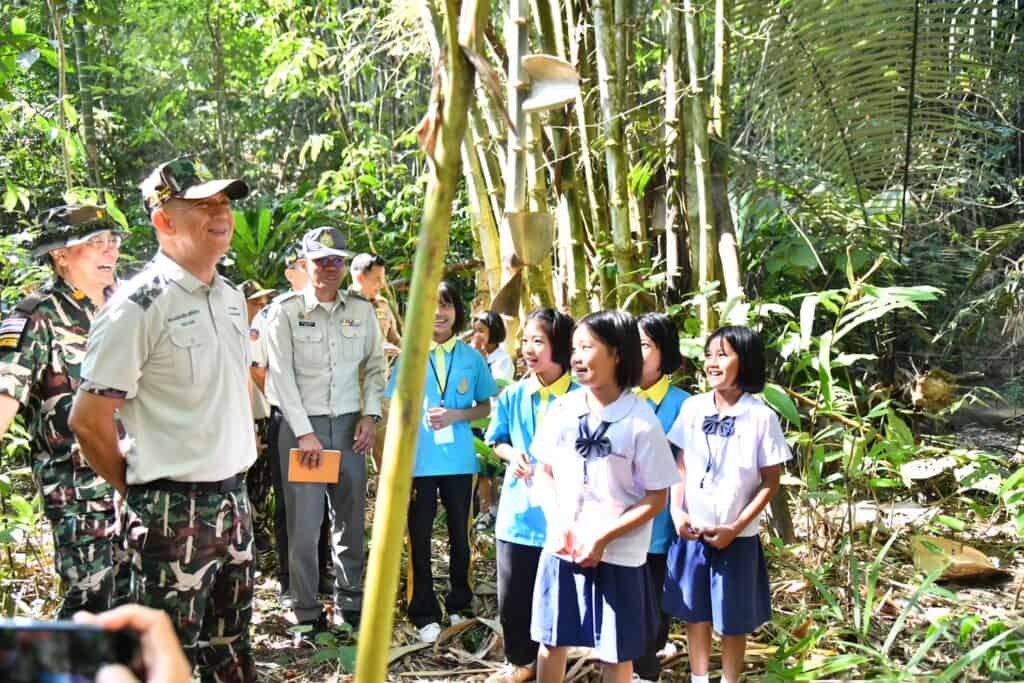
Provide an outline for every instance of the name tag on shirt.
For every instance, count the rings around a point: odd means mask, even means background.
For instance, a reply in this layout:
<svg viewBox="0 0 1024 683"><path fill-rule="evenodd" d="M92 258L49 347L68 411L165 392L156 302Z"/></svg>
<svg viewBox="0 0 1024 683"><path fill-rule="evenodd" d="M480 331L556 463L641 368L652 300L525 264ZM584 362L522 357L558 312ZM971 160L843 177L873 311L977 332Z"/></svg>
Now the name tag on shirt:
<svg viewBox="0 0 1024 683"><path fill-rule="evenodd" d="M452 425L450 425L441 429L433 431L435 444L440 445L444 445L454 443L455 438L454 435L454 429Z"/></svg>
<svg viewBox="0 0 1024 683"><path fill-rule="evenodd" d="M316 322L308 320L299 320L297 324L301 327L316 327Z"/></svg>

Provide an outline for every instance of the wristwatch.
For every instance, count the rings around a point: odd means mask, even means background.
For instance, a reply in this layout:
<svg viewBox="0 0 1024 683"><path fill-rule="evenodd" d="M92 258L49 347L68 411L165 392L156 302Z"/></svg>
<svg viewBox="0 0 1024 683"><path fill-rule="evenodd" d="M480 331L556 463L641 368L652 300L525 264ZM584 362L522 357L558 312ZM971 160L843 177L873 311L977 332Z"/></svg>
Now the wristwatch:
<svg viewBox="0 0 1024 683"><path fill-rule="evenodd" d="M379 424L382 420L382 417L379 415L368 415L365 417L370 417L373 421L375 424Z"/></svg>

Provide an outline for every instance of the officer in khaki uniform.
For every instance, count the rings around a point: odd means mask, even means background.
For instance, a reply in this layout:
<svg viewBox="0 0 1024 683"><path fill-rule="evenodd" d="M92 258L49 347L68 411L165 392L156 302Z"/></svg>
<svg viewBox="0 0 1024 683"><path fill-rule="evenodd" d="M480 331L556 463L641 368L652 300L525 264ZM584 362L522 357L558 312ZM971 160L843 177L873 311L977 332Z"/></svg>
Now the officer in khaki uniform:
<svg viewBox="0 0 1024 683"><path fill-rule="evenodd" d="M294 611L299 622L313 627L313 633L329 627L317 594L317 539L327 491L333 514L333 551L336 577L334 598L346 622L357 628L362 604L366 462L364 454L372 450L381 411L386 363L374 308L364 299L339 291L347 253L342 233L332 228L317 228L304 235L303 245L310 281L305 290L279 298L267 326L270 384L284 416L279 439L287 514L290 580ZM289 450L299 448L303 463L319 464L322 448L342 451L338 484L293 483L289 481Z"/></svg>
<svg viewBox="0 0 1024 683"><path fill-rule="evenodd" d="M21 408L31 439L33 477L42 495L43 509L53 531L56 570L62 581L63 601L57 618L68 619L77 610L104 611L130 596L131 565L125 561L123 539L116 512L114 489L81 458L79 446L66 420L78 385L88 332L99 307L103 305L114 279L121 238L105 210L94 206L67 205L54 208L43 214L31 256L53 267L54 279L20 302L0 326L0 437Z"/></svg>
<svg viewBox="0 0 1024 683"><path fill-rule="evenodd" d="M276 297L250 321L250 338L252 342L252 366L250 371L254 384L264 392L270 407L270 414L266 436L265 453L271 465L271 478L274 496L274 533L278 578L282 603L291 608L286 506L278 445L282 415L268 372L268 358L266 338L266 328L272 312L280 299L289 295L285 293ZM325 505L324 516L320 530L319 551L320 580L319 593L332 593L335 578L331 550L331 524L329 511ZM291 292L300 292L307 286L309 279L300 242L289 247L285 254L285 276L291 287Z"/></svg>
<svg viewBox="0 0 1024 683"><path fill-rule="evenodd" d="M243 477L256 456L249 378L250 353L245 297L216 271L216 262L228 250L234 226L229 200L245 198L249 189L241 179L214 180L201 164L186 156L161 165L141 184L143 198L160 243L160 252L139 274L120 287L93 325L82 370L83 382L70 420L91 466L126 496L127 506L140 517L144 529L128 539L137 571L137 601L170 614L187 655L203 681L255 681L255 670L249 639L253 586L252 516ZM118 411L131 437L125 447L127 468L113 428L113 411Z"/></svg>

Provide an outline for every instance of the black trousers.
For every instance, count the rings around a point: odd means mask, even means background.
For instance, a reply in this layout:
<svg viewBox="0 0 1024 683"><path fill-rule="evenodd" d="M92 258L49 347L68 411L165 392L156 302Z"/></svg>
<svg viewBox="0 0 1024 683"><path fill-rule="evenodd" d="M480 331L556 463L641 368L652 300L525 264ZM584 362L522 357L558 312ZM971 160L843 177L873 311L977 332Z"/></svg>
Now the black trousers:
<svg viewBox="0 0 1024 683"><path fill-rule="evenodd" d="M266 454L275 465L271 467L272 483L274 498L274 511L273 526L277 558L278 578L282 591L287 592L290 584L286 506L283 485L283 477L279 454L278 441L283 414L277 406L272 406L267 435ZM333 565L330 542L331 524L329 512L325 510L324 519L321 524L318 552L322 576L333 575Z"/></svg>
<svg viewBox="0 0 1024 683"><path fill-rule="evenodd" d="M532 605L535 582L542 548L498 540L496 541L497 585L499 616L502 627L506 659L515 666L525 667L534 663L537 659L539 644L531 638Z"/></svg>
<svg viewBox="0 0 1024 683"><path fill-rule="evenodd" d="M473 474L414 477L408 514L408 528L410 547L407 614L417 628L442 620L442 613L434 591L431 561L431 537L439 498L446 511L449 542L449 561L450 591L446 599L446 609L449 615L467 612L471 607L473 595L469 580L470 558L470 515L473 493Z"/></svg>
<svg viewBox="0 0 1024 683"><path fill-rule="evenodd" d="M664 647L668 639L671 617L662 610L661 605L666 573L667 554L648 554L646 565L654 587L657 609L659 616L659 622L655 638L650 642L644 655L633 662L634 673L641 678L654 681L658 680L661 672L661 665L656 653Z"/></svg>

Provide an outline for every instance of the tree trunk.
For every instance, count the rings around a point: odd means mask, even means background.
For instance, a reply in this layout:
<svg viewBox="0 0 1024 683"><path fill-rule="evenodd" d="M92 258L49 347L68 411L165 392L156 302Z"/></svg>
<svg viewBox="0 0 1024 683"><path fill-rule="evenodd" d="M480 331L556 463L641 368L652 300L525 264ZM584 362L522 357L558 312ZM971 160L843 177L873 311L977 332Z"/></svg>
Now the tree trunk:
<svg viewBox="0 0 1024 683"><path fill-rule="evenodd" d="M92 96L83 67L86 62L83 55L86 45L86 39L84 27L85 21L84 17L74 14L76 3L72 2L68 4L69 16L71 20L80 115L80 133L86 154L86 167L89 181L92 186L97 188L101 185L99 169L99 154L96 138Z"/></svg>
<svg viewBox="0 0 1024 683"><path fill-rule="evenodd" d="M47 0L54 38L57 47L58 69L58 123L60 130L60 134L63 168L65 179L65 190L70 190L73 184L73 179L71 165L71 153L69 141L70 132L67 121L66 108L68 99L66 70L67 66L65 46L63 38L63 20L62 5L58 5L54 0Z"/></svg>
<svg viewBox="0 0 1024 683"><path fill-rule="evenodd" d="M447 79L441 91L440 116L435 116L431 105L426 121L437 135L425 199L419 242L405 323L406 331L402 362L396 378L397 388L391 406L376 505L366 585L366 604L373 608L364 611L362 636L359 640L356 679L360 683L376 683L386 679L394 615L393 610L406 523L417 437L420 421L431 330L436 304L436 293L441 277L453 204L459 180L460 154L473 87L473 69L461 53L460 42L477 49L476 30L486 19L487 3L466 0L463 6L464 18L473 20L458 22L457 0L446 0L445 25L446 29Z"/></svg>
<svg viewBox="0 0 1024 683"><path fill-rule="evenodd" d="M611 0L597 0L593 13L596 42L596 56L602 114L602 127L605 137L605 158L608 188L608 204L610 210L614 257L616 268L616 303L620 305L628 300L634 310L640 306L637 297L629 297L639 284L629 219L628 189L627 184L628 166L624 142L622 109L618 106L622 99L620 92L621 76L617 69L615 46L613 42Z"/></svg>

